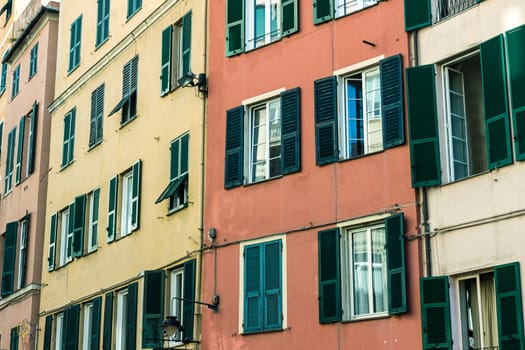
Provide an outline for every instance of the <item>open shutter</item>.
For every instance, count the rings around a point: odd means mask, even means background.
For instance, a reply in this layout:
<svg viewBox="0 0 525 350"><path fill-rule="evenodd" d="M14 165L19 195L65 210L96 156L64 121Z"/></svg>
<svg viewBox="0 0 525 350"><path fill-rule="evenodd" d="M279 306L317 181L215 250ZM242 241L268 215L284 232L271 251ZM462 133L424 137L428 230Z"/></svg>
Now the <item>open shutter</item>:
<svg viewBox="0 0 525 350"><path fill-rule="evenodd" d="M282 279L281 273L282 269L281 264L281 241L279 240L264 244L264 255L263 259L264 263L264 289L263 326L265 330L281 329L283 316L282 313L282 291L281 287Z"/></svg>
<svg viewBox="0 0 525 350"><path fill-rule="evenodd" d="M499 349L525 349L523 322L521 287L519 262L510 264L495 266L496 302L498 325L498 329Z"/></svg>
<svg viewBox="0 0 525 350"><path fill-rule="evenodd" d="M23 151L24 145L25 123L25 116L24 116L20 119L19 126L19 134L18 138L17 155L16 161L15 176L15 183L18 184L20 183L22 175L22 165Z"/></svg>
<svg viewBox="0 0 525 350"><path fill-rule="evenodd" d="M410 144L411 167L412 173L412 187L419 187L437 185L441 184L441 170L439 154L439 141L435 86L435 70L433 65L423 65L425 66L414 67L406 69L406 75Z"/></svg>
<svg viewBox="0 0 525 350"><path fill-rule="evenodd" d="M404 132L404 120L403 97L402 62L402 55L397 55L381 60L380 63L381 99L382 120L383 132L383 147L386 149L405 143Z"/></svg>
<svg viewBox="0 0 525 350"><path fill-rule="evenodd" d="M328 323L340 321L342 312L341 300L340 273L340 240L338 227L318 232L318 266L319 282L319 323Z"/></svg>
<svg viewBox="0 0 525 350"><path fill-rule="evenodd" d="M107 235L107 242L111 242L115 239L116 225L117 196L118 186L118 176L115 176L110 179L109 186L109 190L108 197L109 195L108 210L108 214Z"/></svg>
<svg viewBox="0 0 525 350"><path fill-rule="evenodd" d="M69 308L65 308L63 312L62 331L62 336L60 340L60 349L63 350L69 350L68 345L68 341L69 321Z"/></svg>
<svg viewBox="0 0 525 350"><path fill-rule="evenodd" d="M48 271L50 271L54 270L55 262L56 243L57 225L57 213L53 213L50 219L51 223L50 224L50 239L48 255Z"/></svg>
<svg viewBox="0 0 525 350"><path fill-rule="evenodd" d="M183 301L182 315L183 323L183 340L193 340L194 321L195 311L195 303L191 301L195 300L195 288L196 260L192 259L184 263L183 270L183 298L188 300Z"/></svg>
<svg viewBox="0 0 525 350"><path fill-rule="evenodd" d="M91 99L91 106L90 125L89 142L89 146L90 146L94 145L97 141L97 133L96 135L97 129L97 89L96 89L92 92Z"/></svg>
<svg viewBox="0 0 525 350"><path fill-rule="evenodd" d="M421 311L423 335L423 350L437 349L442 350L452 350L451 326L448 279L445 275L441 277L432 277L422 278L420 284Z"/></svg>
<svg viewBox="0 0 525 350"><path fill-rule="evenodd" d="M32 108L30 125L29 134L28 148L27 165L27 175L32 174L34 171L35 158L36 150L36 142L38 122L38 103L35 101Z"/></svg>
<svg viewBox="0 0 525 350"><path fill-rule="evenodd" d="M244 247L244 314L243 327L245 333L261 331L262 329L263 302L262 289L262 278L261 274L262 260L262 245L252 245Z"/></svg>
<svg viewBox="0 0 525 350"><path fill-rule="evenodd" d="M281 4L281 12L282 16L281 21L282 37L295 33L299 30L299 25L298 4L299 0L283 0Z"/></svg>
<svg viewBox="0 0 525 350"><path fill-rule="evenodd" d="M334 9L334 0L313 0L313 24L319 24L331 19L334 17L335 10Z"/></svg>
<svg viewBox="0 0 525 350"><path fill-rule="evenodd" d="M338 143L337 105L337 77L331 76L314 81L314 103L316 134L316 161L317 165L323 165L337 161L339 156Z"/></svg>
<svg viewBox="0 0 525 350"><path fill-rule="evenodd" d="M173 27L174 26L170 25L162 31L162 37L161 60L161 96L165 94L170 91L171 84L172 48L172 43Z"/></svg>
<svg viewBox="0 0 525 350"><path fill-rule="evenodd" d="M113 316L113 294L114 293L110 292L105 295L104 315L103 332L103 341L102 350L111 350L112 346L112 332L113 326L112 322Z"/></svg>
<svg viewBox="0 0 525 350"><path fill-rule="evenodd" d="M404 0L405 26L406 32L421 28L431 25L432 21L431 14L431 0Z"/></svg>
<svg viewBox="0 0 525 350"><path fill-rule="evenodd" d="M62 155L62 159L61 166L63 167L68 164L69 160L68 153L69 155L69 148L70 126L70 122L71 114L69 113L65 115L64 120L64 127L63 140Z"/></svg>
<svg viewBox="0 0 525 350"><path fill-rule="evenodd" d="M387 259L388 277L387 281L388 285L389 301L389 315L407 312L406 285L405 254L404 223L404 219L403 212L386 218L385 223L387 242Z"/></svg>
<svg viewBox="0 0 525 350"><path fill-rule="evenodd" d="M483 96L485 116L485 124L487 148L488 164L490 169L498 168L512 163L512 158L507 93L507 87L504 56L503 35L500 35L481 44L480 48Z"/></svg>
<svg viewBox="0 0 525 350"><path fill-rule="evenodd" d="M139 228L140 214L140 201L141 179L141 160L139 160L132 166L133 178L132 188L131 209L131 226L132 230L136 230Z"/></svg>
<svg viewBox="0 0 525 350"><path fill-rule="evenodd" d="M244 13L245 11L244 6L245 0L227 0L226 27L226 55L229 56L235 55L244 51L244 38L245 32Z"/></svg>
<svg viewBox="0 0 525 350"><path fill-rule="evenodd" d="M101 303L102 299L99 295L99 297L95 298L92 303L93 303L92 316L90 334L89 334L91 342L90 343L90 350L100 350L100 335L101 313Z"/></svg>
<svg viewBox="0 0 525 350"><path fill-rule="evenodd" d="M283 175L300 171L301 167L301 137L300 132L301 128L300 119L301 114L300 105L300 88L295 88L293 89L282 92L280 97L281 109L281 171Z"/></svg>
<svg viewBox="0 0 525 350"><path fill-rule="evenodd" d="M79 334L79 328L80 308L80 304L76 304L69 307L68 315L67 320L67 328L68 326L67 335L67 350L78 350Z"/></svg>
<svg viewBox="0 0 525 350"><path fill-rule="evenodd" d="M182 63L181 67L182 69L182 75L183 75L191 71L191 35L192 19L192 15L191 11L185 15L182 19L182 45L181 49Z"/></svg>
<svg viewBox="0 0 525 350"><path fill-rule="evenodd" d="M44 337L43 350L51 350L52 326L53 316L51 315L47 315L45 319Z"/></svg>
<svg viewBox="0 0 525 350"><path fill-rule="evenodd" d="M512 107L512 116L514 131L514 140L517 160L525 160L525 43L525 25L511 30L506 33L507 40L508 60L508 65Z"/></svg>
<svg viewBox="0 0 525 350"><path fill-rule="evenodd" d="M137 295L138 285L135 281L135 283L129 285L128 288L126 318L127 323L126 328L126 341L125 350L136 350L136 335L137 313Z"/></svg>
<svg viewBox="0 0 525 350"><path fill-rule="evenodd" d="M243 138L244 134L244 106L238 106L238 107L228 110L226 117L226 143L225 166L225 183L224 187L227 189L242 185L243 181L243 152L244 142Z"/></svg>
<svg viewBox="0 0 525 350"><path fill-rule="evenodd" d="M10 346L9 350L18 350L19 348L19 341L18 326L13 328L12 328L10 332Z"/></svg>
<svg viewBox="0 0 525 350"><path fill-rule="evenodd" d="M162 339L162 335L161 324L164 318L164 294L165 274L164 270L158 270L154 271L144 271L144 282L143 315L142 326L143 330L142 341L142 348L150 348L162 345L160 339Z"/></svg>
<svg viewBox="0 0 525 350"><path fill-rule="evenodd" d="M6 226L6 231L4 245L3 267L2 278L1 295L6 296L12 294L14 287L14 278L16 255L16 247L18 226L18 222L8 222Z"/></svg>
<svg viewBox="0 0 525 350"><path fill-rule="evenodd" d="M74 216L70 216L70 218L73 222L73 256L78 257L82 256L83 252L84 234L85 229L86 195L84 194L75 198L75 205Z"/></svg>

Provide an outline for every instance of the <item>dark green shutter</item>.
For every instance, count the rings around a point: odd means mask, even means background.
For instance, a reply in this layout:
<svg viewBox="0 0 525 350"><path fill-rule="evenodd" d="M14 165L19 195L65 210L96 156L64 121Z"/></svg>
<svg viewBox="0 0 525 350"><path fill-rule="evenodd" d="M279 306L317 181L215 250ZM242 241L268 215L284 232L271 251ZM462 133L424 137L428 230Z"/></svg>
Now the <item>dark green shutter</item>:
<svg viewBox="0 0 525 350"><path fill-rule="evenodd" d="M132 166L132 174L133 178L132 185L131 211L131 226L132 230L136 230L139 228L140 216L140 203L141 181L141 160L139 160Z"/></svg>
<svg viewBox="0 0 525 350"><path fill-rule="evenodd" d="M1 294L3 297L12 294L14 287L14 274L15 270L17 237L18 226L18 222L8 222L6 226L6 231L4 245L3 264L2 279Z"/></svg>
<svg viewBox="0 0 525 350"><path fill-rule="evenodd" d="M488 165L490 169L498 168L512 163L512 157L508 106L507 95L507 87L504 57L503 35L500 35L481 44L480 48L483 96L485 115L485 123Z"/></svg>
<svg viewBox="0 0 525 350"><path fill-rule="evenodd" d="M264 281L263 297L264 303L263 324L264 330L268 330L281 329L283 316L282 311L282 291L281 287L282 279L281 273L282 269L281 264L281 253L282 249L281 240L269 242L264 244L264 277L263 275Z"/></svg>
<svg viewBox="0 0 525 350"><path fill-rule="evenodd" d="M404 0L405 26L405 30L410 31L421 28L431 25L432 21L431 14L431 0Z"/></svg>
<svg viewBox="0 0 525 350"><path fill-rule="evenodd" d="M508 63L512 108L512 113L514 132L514 138L517 160L525 160L525 24L506 32L507 39Z"/></svg>
<svg viewBox="0 0 525 350"><path fill-rule="evenodd" d="M170 146L170 180L172 180L176 178L181 174L180 167L180 153L181 141L182 140L178 139L174 141L173 141Z"/></svg>
<svg viewBox="0 0 525 350"><path fill-rule="evenodd" d="M93 305L92 312L91 327L89 336L91 341L90 342L90 350L100 350L100 335L101 313L101 307L102 297L99 296L93 300L92 305Z"/></svg>
<svg viewBox="0 0 525 350"><path fill-rule="evenodd" d="M340 321L342 313L341 298L340 252L340 236L338 227L318 232L318 272L319 288L318 292L319 304L319 323L328 323Z"/></svg>
<svg viewBox="0 0 525 350"><path fill-rule="evenodd" d="M195 303L192 301L196 298L195 294L196 262L195 258L184 263L183 270L183 298L188 300L183 301L182 313L183 327L183 340L193 340L194 321L195 311Z"/></svg>
<svg viewBox="0 0 525 350"><path fill-rule="evenodd" d="M96 48L100 45L108 38L109 32L109 0L98 0L97 3L98 7L97 16L96 41Z"/></svg>
<svg viewBox="0 0 525 350"><path fill-rule="evenodd" d="M108 212L107 235L107 241L111 242L115 239L116 227L117 205L118 180L118 176L115 176L110 179L109 185L108 202Z"/></svg>
<svg viewBox="0 0 525 350"><path fill-rule="evenodd" d="M227 189L242 185L243 181L243 171L244 161L243 157L244 139L244 106L238 106L238 107L228 110L226 116L226 143L225 166L225 183L224 187Z"/></svg>
<svg viewBox="0 0 525 350"><path fill-rule="evenodd" d="M18 350L19 346L19 340L18 327L15 327L11 329L10 334L10 350Z"/></svg>
<svg viewBox="0 0 525 350"><path fill-rule="evenodd" d="M435 86L435 70L433 65L423 65L425 66L414 67L406 69L406 76L408 109L412 182L412 187L419 187L437 185L441 184L441 170L439 154L439 146L438 123Z"/></svg>
<svg viewBox="0 0 525 350"><path fill-rule="evenodd" d="M508 349L525 349L523 322L521 287L519 262L510 264L495 266L496 302L498 325L498 329L499 349L505 350Z"/></svg>
<svg viewBox="0 0 525 350"><path fill-rule="evenodd" d="M421 279L420 284L421 314L422 319L423 341L423 350L437 349L440 350L452 350L451 324L449 296L449 286L447 277L428 277Z"/></svg>
<svg viewBox="0 0 525 350"><path fill-rule="evenodd" d="M388 277L387 281L388 285L389 301L389 315L407 312L406 283L405 246L404 229L404 219L403 212L386 218L385 222L387 245L387 259Z"/></svg>
<svg viewBox="0 0 525 350"><path fill-rule="evenodd" d="M80 308L80 304L76 304L69 307L67 321L67 333L66 350L77 350L79 341L79 328Z"/></svg>
<svg viewBox="0 0 525 350"><path fill-rule="evenodd" d="M78 257L82 256L83 252L84 235L85 227L86 198L85 194L75 197L75 206L74 217L70 215L70 220L74 221L73 222L73 256Z"/></svg>
<svg viewBox="0 0 525 350"><path fill-rule="evenodd" d="M90 124L89 145L90 146L94 145L97 141L97 134L96 136L97 128L97 90L99 89L96 89L92 92L91 97L91 107Z"/></svg>
<svg viewBox="0 0 525 350"><path fill-rule="evenodd" d="M57 213L53 213L50 219L50 239L48 255L48 271L50 271L54 270L55 261L56 247L57 222Z"/></svg>
<svg viewBox="0 0 525 350"><path fill-rule="evenodd" d="M135 281L135 283L129 285L128 288L126 318L127 323L126 328L126 339L125 350L136 350L136 336L137 314L137 297L138 285Z"/></svg>
<svg viewBox="0 0 525 350"><path fill-rule="evenodd" d="M263 302L262 279L263 277L261 273L262 265L262 257L263 253L262 249L262 245L257 244L244 247L244 313L243 328L245 333L261 331L262 330Z"/></svg>
<svg viewBox="0 0 525 350"><path fill-rule="evenodd" d="M52 326L53 316L51 315L47 315L45 319L44 337L43 350L51 350Z"/></svg>
<svg viewBox="0 0 525 350"><path fill-rule="evenodd" d="M338 137L337 108L337 77L331 76L314 81L314 102L316 136L316 161L317 165L323 165L337 161L339 156Z"/></svg>
<svg viewBox="0 0 525 350"><path fill-rule="evenodd" d="M164 306L165 274L164 270L158 270L154 271L144 271L143 318L142 323L143 330L142 341L142 348L149 348L162 345L160 339L162 339L162 333L161 324L164 318Z"/></svg>
<svg viewBox="0 0 525 350"><path fill-rule="evenodd" d="M63 312L62 331L62 336L60 340L60 346L61 350L69 350L68 347L68 343L69 319L69 308L65 308Z"/></svg>
<svg viewBox="0 0 525 350"><path fill-rule="evenodd" d="M103 341L102 350L111 350L112 346L113 312L113 294L114 293L110 292L105 295L104 317L103 330Z"/></svg>
<svg viewBox="0 0 525 350"><path fill-rule="evenodd" d="M182 136L180 142L180 174L182 174L189 171L188 170L189 148L189 134L185 134L187 135Z"/></svg>
<svg viewBox="0 0 525 350"><path fill-rule="evenodd" d="M162 36L161 59L161 89L160 93L163 95L170 91L171 84L172 48L172 43L173 27L174 26L170 25L162 31Z"/></svg>
<svg viewBox="0 0 525 350"><path fill-rule="evenodd" d="M182 60L181 64L182 72L181 70L182 75L183 75L191 71L191 35L192 19L192 15L191 11L185 15L182 19L182 39L181 52Z"/></svg>
<svg viewBox="0 0 525 350"><path fill-rule="evenodd" d="M386 58L380 61L381 100L383 136L383 147L386 149L405 143L404 132L403 87L402 72L402 55L397 55Z"/></svg>
<svg viewBox="0 0 525 350"><path fill-rule="evenodd" d="M244 37L245 33L244 12L244 6L245 0L227 0L226 27L226 55L231 56L240 53L244 51Z"/></svg>
<svg viewBox="0 0 525 350"><path fill-rule="evenodd" d="M23 149L24 145L25 125L25 116L24 116L20 119L19 126L19 135L18 137L17 156L15 172L15 183L18 184L20 183L22 175L22 167Z"/></svg>
<svg viewBox="0 0 525 350"><path fill-rule="evenodd" d="M333 18L335 10L334 5L334 0L313 0L313 23L316 24L322 23Z"/></svg>
<svg viewBox="0 0 525 350"><path fill-rule="evenodd" d="M36 150L36 142L38 123L38 103L35 101L32 108L29 135L28 149L27 164L27 175L32 174L34 171L35 158Z"/></svg>
<svg viewBox="0 0 525 350"><path fill-rule="evenodd" d="M281 171L282 175L300 171L301 169L301 125L300 121L301 115L300 92L299 87L282 92L280 97L281 109Z"/></svg>
<svg viewBox="0 0 525 350"><path fill-rule="evenodd" d="M69 145L70 131L70 122L71 114L69 113L65 115L64 120L64 129L63 138L62 157L62 161L61 166L63 167L68 164Z"/></svg>
<svg viewBox="0 0 525 350"><path fill-rule="evenodd" d="M281 6L281 10L282 18L281 23L282 35L283 37L294 33L299 30L299 23L298 4L299 0L283 0Z"/></svg>

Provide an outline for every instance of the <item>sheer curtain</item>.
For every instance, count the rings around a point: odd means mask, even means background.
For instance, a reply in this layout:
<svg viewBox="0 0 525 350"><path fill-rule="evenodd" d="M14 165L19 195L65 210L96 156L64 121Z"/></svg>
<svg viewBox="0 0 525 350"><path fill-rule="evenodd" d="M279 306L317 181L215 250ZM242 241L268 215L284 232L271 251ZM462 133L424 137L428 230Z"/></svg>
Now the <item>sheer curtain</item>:
<svg viewBox="0 0 525 350"><path fill-rule="evenodd" d="M495 292L494 278L493 274L484 274L480 276L480 283L483 320L483 331L484 347L498 346L497 319L495 305L496 305Z"/></svg>

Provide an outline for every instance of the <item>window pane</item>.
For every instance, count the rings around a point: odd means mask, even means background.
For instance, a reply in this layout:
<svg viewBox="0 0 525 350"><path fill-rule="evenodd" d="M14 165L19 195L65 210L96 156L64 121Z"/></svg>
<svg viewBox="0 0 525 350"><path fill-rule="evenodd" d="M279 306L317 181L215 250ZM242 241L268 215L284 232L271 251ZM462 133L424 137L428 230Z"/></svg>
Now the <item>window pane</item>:
<svg viewBox="0 0 525 350"><path fill-rule="evenodd" d="M369 307L369 299L368 276L369 274L368 269L369 263L368 258L367 235L366 230L352 233L352 245L353 251L352 256L353 266L354 296L354 315L368 314L370 312Z"/></svg>
<svg viewBox="0 0 525 350"><path fill-rule="evenodd" d="M364 136L363 113L363 91L361 75L360 74L346 79L346 89L347 101L346 105L347 113L347 144L349 157L354 157L364 153Z"/></svg>
<svg viewBox="0 0 525 350"><path fill-rule="evenodd" d="M386 274L387 272L386 268L385 233L383 228L372 229L372 252L373 280L373 284L374 312L383 312L387 311L387 299L386 282L387 278Z"/></svg>
<svg viewBox="0 0 525 350"><path fill-rule="evenodd" d="M266 178L266 158L267 136L267 117L266 108L261 108L254 110L253 115L252 151L252 181L259 181Z"/></svg>

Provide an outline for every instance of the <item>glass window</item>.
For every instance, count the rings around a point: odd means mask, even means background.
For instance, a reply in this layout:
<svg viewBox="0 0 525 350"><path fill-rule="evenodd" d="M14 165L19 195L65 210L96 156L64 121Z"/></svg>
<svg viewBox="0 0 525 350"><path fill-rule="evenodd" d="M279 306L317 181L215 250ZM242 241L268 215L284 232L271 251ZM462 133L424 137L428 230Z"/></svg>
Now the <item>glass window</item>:
<svg viewBox="0 0 525 350"><path fill-rule="evenodd" d="M91 350L91 332L93 316L93 304L91 303L87 303L89 304L85 304L84 308L83 331L83 336L82 349L85 350Z"/></svg>
<svg viewBox="0 0 525 350"><path fill-rule="evenodd" d="M20 238L19 251L18 282L18 288L24 287L25 283L26 266L27 248L27 239L29 227L28 226L29 223L27 219L25 219L20 222Z"/></svg>
<svg viewBox="0 0 525 350"><path fill-rule="evenodd" d="M89 212L88 217L88 242L87 244L89 253L97 249L98 239L98 226L99 208L99 204L100 190L96 189L88 194L88 208Z"/></svg>
<svg viewBox="0 0 525 350"><path fill-rule="evenodd" d="M70 33L70 38L69 61L69 67L68 72L72 72L75 68L79 66L80 62L81 39L82 23L82 16L80 16L71 24Z"/></svg>
<svg viewBox="0 0 525 350"><path fill-rule="evenodd" d="M246 46L248 50L270 43L281 38L281 0L256 0L254 1L246 1L245 5L246 11L246 27L247 41Z"/></svg>
<svg viewBox="0 0 525 350"><path fill-rule="evenodd" d="M70 212L69 207L60 212L59 217L59 222L60 244L60 254L59 265L62 266L68 262L72 260L73 233L70 229Z"/></svg>
<svg viewBox="0 0 525 350"><path fill-rule="evenodd" d="M30 59L29 74L29 78L33 77L36 73L37 72L38 56L38 43L36 43L33 47L30 52Z"/></svg>
<svg viewBox="0 0 525 350"><path fill-rule="evenodd" d="M56 315L55 341L55 350L62 350L63 335L64 325L64 315L63 313Z"/></svg>
<svg viewBox="0 0 525 350"><path fill-rule="evenodd" d="M183 298L183 284L184 280L183 275L183 268L178 268L170 272L170 311L169 315L177 317L180 323L183 324L183 301L176 298ZM177 345L181 342L175 341L170 341L169 346L172 347ZM181 336L176 334L172 340L177 339L181 339Z"/></svg>
<svg viewBox="0 0 525 350"><path fill-rule="evenodd" d="M132 202L133 174L132 170L122 175L122 186L121 209L122 207L121 216L121 229L120 233L121 237L128 235L132 230Z"/></svg>
<svg viewBox="0 0 525 350"><path fill-rule="evenodd" d="M125 290L119 291L117 295L117 308L116 331L115 342L116 346L116 350L126 350L126 340L127 310L127 303L128 291L126 288Z"/></svg>
<svg viewBox="0 0 525 350"><path fill-rule="evenodd" d="M13 71L12 75L13 79L12 84L12 93L11 98L13 99L18 95L19 91L20 70L20 65L21 64L17 65Z"/></svg>
<svg viewBox="0 0 525 350"><path fill-rule="evenodd" d="M367 7L371 6L377 3L378 0L336 0L336 17L340 17L360 10Z"/></svg>

